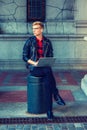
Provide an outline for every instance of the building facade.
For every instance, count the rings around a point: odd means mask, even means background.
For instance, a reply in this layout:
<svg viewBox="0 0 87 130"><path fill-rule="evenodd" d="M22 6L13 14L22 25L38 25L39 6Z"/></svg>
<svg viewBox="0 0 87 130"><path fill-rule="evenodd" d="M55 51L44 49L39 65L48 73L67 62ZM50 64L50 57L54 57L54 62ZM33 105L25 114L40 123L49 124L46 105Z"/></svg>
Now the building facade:
<svg viewBox="0 0 87 130"><path fill-rule="evenodd" d="M57 59L55 66L58 69L87 69L87 41L83 38L87 36L87 0L49 0L45 0L45 17L44 22L43 20L45 26L44 35L45 35L52 40L52 42L54 50L54 55ZM31 28L32 21L28 21L29 11L27 11L30 6L28 6L29 2L29 1L34 2L34 0L0 0L0 69L25 69L25 66L23 61L22 60L22 52L23 46L28 37L32 35L32 26ZM39 6L39 12L41 12L41 8ZM40 0L38 0L40 4Z"/></svg>

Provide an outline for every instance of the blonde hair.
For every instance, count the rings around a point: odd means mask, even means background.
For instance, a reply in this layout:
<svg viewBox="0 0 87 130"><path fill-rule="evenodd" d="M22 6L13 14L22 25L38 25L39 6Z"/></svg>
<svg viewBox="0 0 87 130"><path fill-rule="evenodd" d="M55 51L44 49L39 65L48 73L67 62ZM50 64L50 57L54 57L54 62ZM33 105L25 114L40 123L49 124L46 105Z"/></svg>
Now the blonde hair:
<svg viewBox="0 0 87 130"><path fill-rule="evenodd" d="M38 21L34 22L33 22L32 26L36 25L40 25L41 28L44 28L44 24L42 22Z"/></svg>

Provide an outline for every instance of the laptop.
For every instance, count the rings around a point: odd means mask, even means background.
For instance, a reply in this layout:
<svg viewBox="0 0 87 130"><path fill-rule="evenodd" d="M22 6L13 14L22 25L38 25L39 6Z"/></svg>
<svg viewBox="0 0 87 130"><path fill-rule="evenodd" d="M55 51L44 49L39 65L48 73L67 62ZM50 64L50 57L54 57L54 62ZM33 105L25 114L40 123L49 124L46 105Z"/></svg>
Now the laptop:
<svg viewBox="0 0 87 130"><path fill-rule="evenodd" d="M55 62L56 58L54 57L42 57L44 58L40 58L38 63L37 66L38 67L50 66L54 66L53 65Z"/></svg>

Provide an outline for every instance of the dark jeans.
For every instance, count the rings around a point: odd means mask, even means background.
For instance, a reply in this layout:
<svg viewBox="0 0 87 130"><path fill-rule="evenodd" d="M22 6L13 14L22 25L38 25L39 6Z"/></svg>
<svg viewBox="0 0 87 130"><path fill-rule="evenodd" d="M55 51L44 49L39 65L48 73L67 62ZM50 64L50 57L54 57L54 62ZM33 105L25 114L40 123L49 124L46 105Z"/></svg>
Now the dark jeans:
<svg viewBox="0 0 87 130"><path fill-rule="evenodd" d="M31 71L30 72L32 76L34 76L41 77L39 76L43 77L44 82L46 90L46 101L47 111L52 111L52 94L55 94L53 95L58 94L58 91L56 87L56 84L53 74L51 67L36 67Z"/></svg>

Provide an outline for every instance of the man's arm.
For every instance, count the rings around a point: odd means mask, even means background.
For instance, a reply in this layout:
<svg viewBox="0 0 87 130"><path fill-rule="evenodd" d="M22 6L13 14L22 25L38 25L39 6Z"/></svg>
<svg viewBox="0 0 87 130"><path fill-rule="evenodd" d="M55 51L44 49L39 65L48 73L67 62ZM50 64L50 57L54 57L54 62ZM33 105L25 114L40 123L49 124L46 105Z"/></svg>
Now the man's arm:
<svg viewBox="0 0 87 130"><path fill-rule="evenodd" d="M49 44L48 51L48 55L49 57L53 57L53 48L52 43L49 39Z"/></svg>
<svg viewBox="0 0 87 130"><path fill-rule="evenodd" d="M36 62L32 60L31 61L30 52L30 40L28 39L25 44L23 48L23 60L29 64L36 66L37 66L38 62L39 61Z"/></svg>
<svg viewBox="0 0 87 130"><path fill-rule="evenodd" d="M26 63L30 58L30 40L28 39L24 45L23 50L23 59Z"/></svg>
<svg viewBox="0 0 87 130"><path fill-rule="evenodd" d="M39 61L36 62L30 59L27 61L27 63L32 65L37 66L38 62Z"/></svg>

